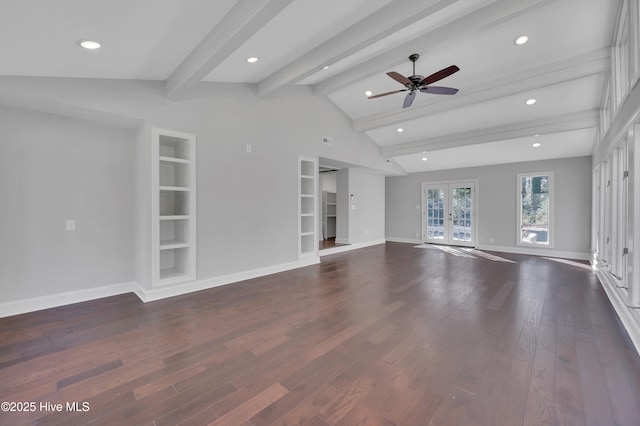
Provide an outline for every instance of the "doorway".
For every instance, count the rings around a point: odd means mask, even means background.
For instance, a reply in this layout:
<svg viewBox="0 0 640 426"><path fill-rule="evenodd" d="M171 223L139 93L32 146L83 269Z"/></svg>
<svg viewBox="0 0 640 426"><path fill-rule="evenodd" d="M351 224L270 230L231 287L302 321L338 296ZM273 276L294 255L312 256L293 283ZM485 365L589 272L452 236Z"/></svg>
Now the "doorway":
<svg viewBox="0 0 640 426"><path fill-rule="evenodd" d="M422 240L427 243L475 247L477 230L475 208L476 181L461 181L455 182L422 183Z"/></svg>

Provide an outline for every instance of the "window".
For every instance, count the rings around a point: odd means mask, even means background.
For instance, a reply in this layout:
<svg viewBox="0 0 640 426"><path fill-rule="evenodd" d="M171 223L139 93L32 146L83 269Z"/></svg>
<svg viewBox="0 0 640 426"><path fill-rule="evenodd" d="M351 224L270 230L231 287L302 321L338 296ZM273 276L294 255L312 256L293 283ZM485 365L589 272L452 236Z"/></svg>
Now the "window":
<svg viewBox="0 0 640 426"><path fill-rule="evenodd" d="M542 173L518 174L517 181L518 216L517 225L517 244L523 246L535 246L552 247L553 227L553 172L545 172Z"/></svg>

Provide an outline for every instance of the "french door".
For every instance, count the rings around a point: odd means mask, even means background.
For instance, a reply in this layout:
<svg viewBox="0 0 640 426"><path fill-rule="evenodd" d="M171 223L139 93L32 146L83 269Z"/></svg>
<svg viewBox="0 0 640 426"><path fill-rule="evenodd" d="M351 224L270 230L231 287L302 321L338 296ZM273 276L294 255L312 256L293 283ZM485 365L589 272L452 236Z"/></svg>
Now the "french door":
<svg viewBox="0 0 640 426"><path fill-rule="evenodd" d="M431 243L474 247L476 238L475 209L475 189L476 185L474 181L467 181L463 182L436 183L432 184L423 183L422 204L422 238L424 242Z"/></svg>

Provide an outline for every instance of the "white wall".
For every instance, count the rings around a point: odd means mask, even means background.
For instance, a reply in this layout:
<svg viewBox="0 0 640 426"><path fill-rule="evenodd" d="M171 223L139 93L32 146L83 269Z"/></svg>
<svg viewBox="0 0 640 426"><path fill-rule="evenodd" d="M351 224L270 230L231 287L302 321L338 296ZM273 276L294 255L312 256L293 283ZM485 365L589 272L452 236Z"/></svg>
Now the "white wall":
<svg viewBox="0 0 640 426"><path fill-rule="evenodd" d="M45 109L53 107L62 115L87 116L113 125L106 125L60 116L21 112L21 126L0 126L0 136L5 144L15 139L11 134L13 128L29 137L29 129L38 129L37 147L57 140L57 152L73 148L89 136L96 148L76 151L77 163L71 168L61 161L55 171L55 180L72 181L79 171L86 171L100 184L73 195L73 202L99 210L105 215L118 213L118 217L102 220L110 226L88 236L85 253L69 253L68 264L53 269L29 262L33 277L4 272L16 288L24 287L25 280L29 281L28 290L5 293L1 302L104 284L136 280L144 288L149 288L150 213L149 178L150 128L155 127L197 134L197 279L202 280L298 262L297 198L298 156L333 158L386 173L402 173L380 156L378 147L364 134L355 133L348 118L326 99L315 97L306 87L296 88L267 99L258 98L252 85L226 84L205 84L180 100L165 99L162 84L153 82L0 77L0 103L21 99L28 108ZM383 238L384 177L380 174L374 178L358 178L375 196L374 208L363 207L356 222L365 226L365 233L354 238L360 242ZM3 167L3 180L13 182L25 179L18 167ZM56 208L69 204L71 195L56 193L49 203ZM115 258L106 251L102 238L118 238ZM34 250L43 244L38 233L28 240L26 250ZM25 153L23 162L29 164L40 156L39 148ZM44 236L44 245L49 248L69 234L54 237ZM46 191L53 182L33 182L34 191ZM30 261L14 250L11 262L18 264ZM16 214L12 225L19 229L25 225ZM322 136L332 137L335 143L331 146L322 143ZM26 206L20 214L31 215L31 206ZM121 125L141 127L124 131ZM85 219L77 216L80 231ZM96 258L86 259L97 247ZM252 144L252 153L247 153L246 144ZM15 161L3 155L3 163ZM3 186L2 199L8 199ZM126 202L119 199L122 194L126 194ZM46 282L39 279L53 276Z"/></svg>
<svg viewBox="0 0 640 426"><path fill-rule="evenodd" d="M350 213L349 192L349 169L344 168L338 171L336 175L337 188L336 203L336 214L338 218L336 222L336 242L346 244L350 243L349 238Z"/></svg>
<svg viewBox="0 0 640 426"><path fill-rule="evenodd" d="M0 227L0 303L60 293L84 290L131 281L134 269L134 169L135 135L131 130L102 125L97 123L19 109L0 107L0 143L2 147L0 158L0 197L2 204ZM66 231L65 222L69 219L76 220L77 231Z"/></svg>
<svg viewBox="0 0 640 426"><path fill-rule="evenodd" d="M371 241L384 240L385 236L385 177L381 174L377 174L357 168L349 168L349 243L354 244L363 243Z"/></svg>
<svg viewBox="0 0 640 426"><path fill-rule="evenodd" d="M320 180L321 184L320 187L320 191L337 192L336 172L329 173L320 173Z"/></svg>
<svg viewBox="0 0 640 426"><path fill-rule="evenodd" d="M421 235L421 210L414 207L421 204L421 183L428 182L474 179L479 179L478 198L478 245L485 247L491 246L516 250L516 174L523 172L554 172L555 234L553 251L587 256L590 250L591 190L591 156L563 159L509 164L411 174L405 177L388 177L386 183L386 234L388 239L405 240L419 240L416 234ZM490 243L490 238L494 238L494 243Z"/></svg>

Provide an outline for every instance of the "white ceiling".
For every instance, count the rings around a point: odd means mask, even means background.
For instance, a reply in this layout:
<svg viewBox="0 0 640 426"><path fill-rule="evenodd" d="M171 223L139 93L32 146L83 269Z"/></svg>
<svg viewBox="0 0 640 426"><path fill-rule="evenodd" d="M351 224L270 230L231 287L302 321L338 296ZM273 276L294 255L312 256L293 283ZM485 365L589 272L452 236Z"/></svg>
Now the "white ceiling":
<svg viewBox="0 0 640 426"><path fill-rule="evenodd" d="M381 148L381 152L409 172L564 157L590 154L594 144L602 95L611 60L610 53L619 0L221 0L109 0L3 0L0 18L0 75L155 80L164 81L170 97L201 81L255 84L258 96L268 96L292 84L311 85L315 96L326 96L352 120L355 131L366 132ZM428 75L454 63L462 70L435 84L460 88L454 97L419 93L412 107L403 110L404 92L373 100L365 97L364 90L380 93L403 88L384 73L393 70L407 76L412 75L409 54L420 53L416 74ZM98 52L87 52L77 46L79 39L95 39L104 45ZM513 39L522 34L529 35L529 43L516 47ZM259 56L257 64L247 64L246 57ZM532 107L523 104L528 97L538 99ZM534 138L543 145L535 149L531 145Z"/></svg>

